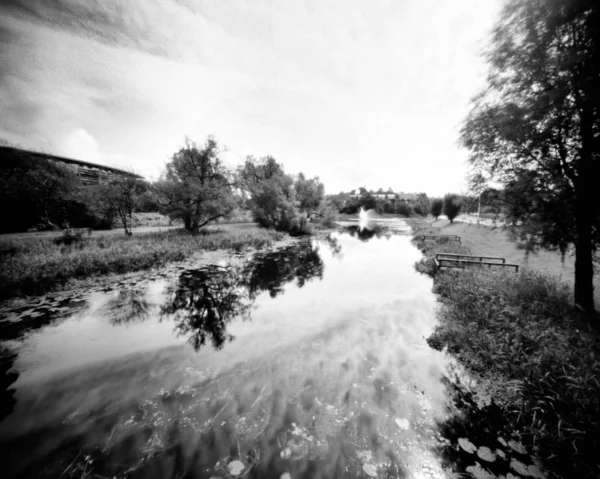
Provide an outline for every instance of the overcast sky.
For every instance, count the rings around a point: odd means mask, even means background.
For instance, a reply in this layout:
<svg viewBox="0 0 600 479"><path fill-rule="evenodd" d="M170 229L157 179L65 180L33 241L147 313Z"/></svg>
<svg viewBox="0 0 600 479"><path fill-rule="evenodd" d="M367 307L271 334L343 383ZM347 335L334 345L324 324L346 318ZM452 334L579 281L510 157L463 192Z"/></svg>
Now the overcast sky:
<svg viewBox="0 0 600 479"><path fill-rule="evenodd" d="M270 154L283 163L287 172L321 177L329 194L362 186L436 195L466 189L466 152L457 146L457 128L469 108L469 100L482 87L486 69L480 55L499 12L499 0L150 0L90 1L64 0L48 2L2 0L0 11L0 140L28 148L114 166L129 167L150 178L157 178L165 162L187 136L201 143L211 133L229 150L225 158L233 166L249 154L259 157Z"/></svg>

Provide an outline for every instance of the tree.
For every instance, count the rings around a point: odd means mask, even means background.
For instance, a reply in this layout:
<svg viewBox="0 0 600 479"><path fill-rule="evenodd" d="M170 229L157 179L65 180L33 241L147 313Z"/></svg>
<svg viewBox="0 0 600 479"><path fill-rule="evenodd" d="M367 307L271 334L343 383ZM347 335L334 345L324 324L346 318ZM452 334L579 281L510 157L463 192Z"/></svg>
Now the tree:
<svg viewBox="0 0 600 479"><path fill-rule="evenodd" d="M308 215L315 214L323 202L324 198L324 185L320 181L318 177L307 179L303 173L299 173L294 185L296 200L301 211L306 213Z"/></svg>
<svg viewBox="0 0 600 479"><path fill-rule="evenodd" d="M460 212L461 208L461 202L459 196L455 194L445 194L443 201L443 212L451 222L457 217Z"/></svg>
<svg viewBox="0 0 600 479"><path fill-rule="evenodd" d="M596 0L510 0L494 32L487 59L489 66L487 87L474 101L474 107L464 122L461 133L461 141L470 151L470 164L478 171L484 171L505 186L505 199L509 205L507 211L518 235L532 249L541 247L565 251L569 244L574 244L576 257L574 299L576 304L589 313L594 313L593 286L593 256L600 239L600 189L596 184L600 174L600 3Z"/></svg>
<svg viewBox="0 0 600 479"><path fill-rule="evenodd" d="M97 212L102 216L110 218L117 217L121 223L126 235L132 235L133 219L133 213L137 211L141 203L142 195L148 191L148 184L140 177L132 172L127 175L121 175L113 177L97 186L93 195L93 200Z"/></svg>
<svg viewBox="0 0 600 479"><path fill-rule="evenodd" d="M435 199L431 201L430 210L431 215L435 217L436 221L438 218L442 213L443 206L444 202L442 199Z"/></svg>
<svg viewBox="0 0 600 479"><path fill-rule="evenodd" d="M79 199L81 187L77 174L68 167L46 159L35 159L17 154L14 149L8 149L0 150L0 200L3 222L0 228L4 232L15 231L22 231L35 226L41 229L52 229L69 225L69 207Z"/></svg>
<svg viewBox="0 0 600 479"><path fill-rule="evenodd" d="M418 214L426 216L430 209L430 201L426 193L417 193L416 204L413 210Z"/></svg>
<svg viewBox="0 0 600 479"><path fill-rule="evenodd" d="M193 233L197 232L212 221L225 216L233 211L237 204L237 200L233 188L235 184L232 173L223 163L220 158L221 150L216 140L210 136L202 146L186 138L185 145L177 151L166 165L166 169L156 186L162 210L173 219L182 219L187 230Z"/></svg>
<svg viewBox="0 0 600 479"><path fill-rule="evenodd" d="M254 218L261 226L289 232L300 232L307 224L307 217L301 218L297 204L293 178L284 171L283 166L270 156L264 157L259 160L249 156L244 164L239 170L238 175L246 206L252 213Z"/></svg>

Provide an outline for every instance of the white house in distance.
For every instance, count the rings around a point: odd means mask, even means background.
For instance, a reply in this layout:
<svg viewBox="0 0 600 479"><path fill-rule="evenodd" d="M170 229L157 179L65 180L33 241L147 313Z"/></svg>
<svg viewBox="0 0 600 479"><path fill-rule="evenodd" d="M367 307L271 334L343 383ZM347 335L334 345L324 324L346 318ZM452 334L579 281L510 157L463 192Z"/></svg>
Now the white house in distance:
<svg viewBox="0 0 600 479"><path fill-rule="evenodd" d="M369 194L375 198L379 200L389 200L393 202L399 201L403 201L407 203L415 203L418 195L415 193L409 193L395 192L390 188L385 192L381 187L377 191L371 190L367 190L364 188L360 189L350 191L349 194L350 197L355 199L359 198L363 194Z"/></svg>

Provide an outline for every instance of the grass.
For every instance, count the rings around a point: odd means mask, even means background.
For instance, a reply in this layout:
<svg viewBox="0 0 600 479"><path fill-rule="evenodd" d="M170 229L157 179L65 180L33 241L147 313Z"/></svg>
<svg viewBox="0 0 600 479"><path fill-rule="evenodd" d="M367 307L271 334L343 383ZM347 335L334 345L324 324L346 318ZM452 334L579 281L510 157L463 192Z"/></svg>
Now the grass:
<svg viewBox="0 0 600 479"><path fill-rule="evenodd" d="M444 228L443 234L460 234L464 244L433 242L417 242L425 257L414 265L417 270L435 277L434 292L439 294L441 304L437 311L438 325L427 341L434 349L445 350L458 359L479 382L481 388L492 397L515 432L521 435L525 443L537 450L547 467L561 477L599 477L600 469L597 455L600 445L600 334L572 307L572 286L557 274L525 267L518 275L511 271L468 268L463 270L445 270L436 272L433 259L438 252L469 254L474 250L478 254L505 256L509 262L516 261L515 246L510 246L503 232L475 226L455 225Z"/></svg>
<svg viewBox="0 0 600 479"><path fill-rule="evenodd" d="M439 220L429 224L442 228L442 234L455 234L461 236L463 244L475 254L479 255L498 256L506 258L507 263L519 264L521 269L543 270L553 275L560 277L572 287L574 280L574 256L567 255L563 261L559 252L553 251L541 251L534 254L526 255L524 250L519 248L515 242L509 237L508 231L501 227L493 227L456 222L451 224L446 220ZM594 280L596 305L600 305L600 275L596 275Z"/></svg>
<svg viewBox="0 0 600 479"><path fill-rule="evenodd" d="M518 274L506 271L469 269L462 271L451 271L436 275L434 290L443 298L438 314L439 324L427 342L436 349L445 348L477 377L482 378L495 402L500 405L512 427L523 435L526 443L536 447L548 467L565 477L597 477L600 472L597 455L600 445L600 383L600 338L572 307L570 287L555 276L544 272L526 270Z"/></svg>
<svg viewBox="0 0 600 479"><path fill-rule="evenodd" d="M248 248L261 248L269 246L274 242L283 239L285 234L259 228L255 226L240 228L230 226L206 229L203 234L193 236L182 230L151 233L130 236L107 236L84 238L72 244L58 244L52 238L36 238L25 240L5 239L0 242L0 301L17 296L42 294L66 284L69 280L100 276L113 273L119 274L159 267L170 262L184 260L195 253L204 251L225 250L240 252Z"/></svg>

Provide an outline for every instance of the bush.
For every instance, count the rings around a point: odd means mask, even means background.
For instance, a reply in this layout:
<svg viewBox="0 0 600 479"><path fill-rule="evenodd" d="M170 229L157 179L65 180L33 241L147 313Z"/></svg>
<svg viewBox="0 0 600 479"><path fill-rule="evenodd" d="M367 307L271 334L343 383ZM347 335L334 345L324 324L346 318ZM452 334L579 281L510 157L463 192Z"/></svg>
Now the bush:
<svg viewBox="0 0 600 479"><path fill-rule="evenodd" d="M411 207L408 203L404 202L398 202L394 211L398 214L406 216L410 216L412 212L412 208Z"/></svg>
<svg viewBox="0 0 600 479"><path fill-rule="evenodd" d="M68 228L64 230L62 236L58 237L53 240L56 245L72 245L76 243L82 243L84 240L84 235L91 236L91 229L80 230L76 230Z"/></svg>

